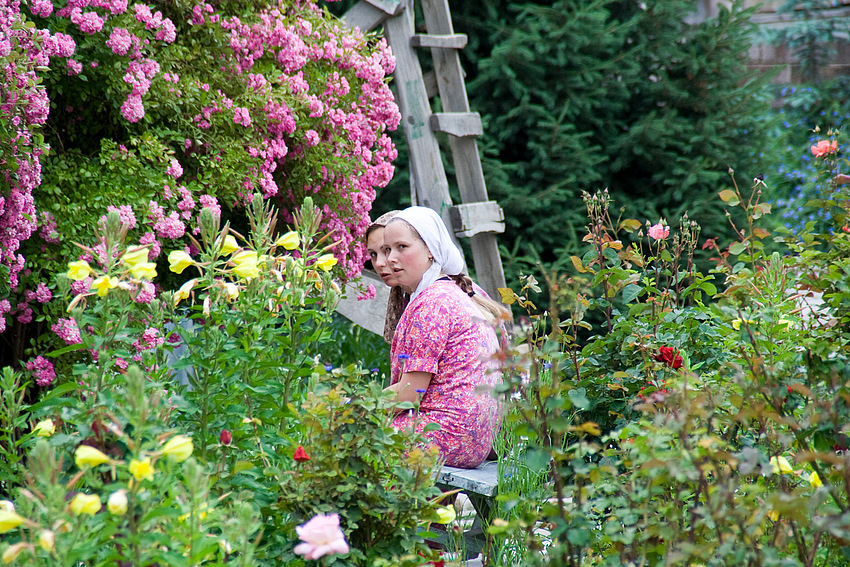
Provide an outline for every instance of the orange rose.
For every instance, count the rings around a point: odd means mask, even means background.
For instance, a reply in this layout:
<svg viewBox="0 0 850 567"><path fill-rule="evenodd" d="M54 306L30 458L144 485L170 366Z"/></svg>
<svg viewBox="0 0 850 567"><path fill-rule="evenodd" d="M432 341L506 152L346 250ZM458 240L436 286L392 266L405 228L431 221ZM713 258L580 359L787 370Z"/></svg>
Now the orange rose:
<svg viewBox="0 0 850 567"><path fill-rule="evenodd" d="M811 148L812 154L816 157L821 157L826 155L837 151L837 141L821 140L815 145L812 145Z"/></svg>

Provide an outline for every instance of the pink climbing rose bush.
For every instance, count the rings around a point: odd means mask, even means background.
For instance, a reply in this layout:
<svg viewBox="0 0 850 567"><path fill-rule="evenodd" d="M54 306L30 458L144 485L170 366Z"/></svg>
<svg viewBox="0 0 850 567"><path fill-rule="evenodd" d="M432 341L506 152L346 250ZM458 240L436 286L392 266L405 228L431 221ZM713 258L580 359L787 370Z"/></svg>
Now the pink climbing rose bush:
<svg viewBox="0 0 850 567"><path fill-rule="evenodd" d="M0 62L4 67L4 92L0 107L3 158L5 183L0 188L0 263L10 271L9 286L1 288L0 315L13 316L25 324L35 303L24 301L24 293L44 284L55 291L54 277L70 260L105 261L80 254L72 243L85 240L99 219L110 210L120 209L133 238L149 248L149 261L160 263L163 244L188 246L188 229L207 207L224 217L239 216L256 192L279 207L285 223L306 196L311 196L324 213L322 230L331 234L337 274L347 279L357 276L365 259L361 242L376 189L390 182L397 153L387 133L397 127L401 116L387 83L396 63L385 40L347 28L318 8L315 0L274 0L251 3L184 1L159 10L157 4L131 0L73 0L66 2L0 0ZM42 304L50 327L61 317L58 305ZM150 302L158 292L147 284L137 297ZM42 171L41 157L52 146L51 167ZM73 283L76 294L87 289L83 280Z"/></svg>

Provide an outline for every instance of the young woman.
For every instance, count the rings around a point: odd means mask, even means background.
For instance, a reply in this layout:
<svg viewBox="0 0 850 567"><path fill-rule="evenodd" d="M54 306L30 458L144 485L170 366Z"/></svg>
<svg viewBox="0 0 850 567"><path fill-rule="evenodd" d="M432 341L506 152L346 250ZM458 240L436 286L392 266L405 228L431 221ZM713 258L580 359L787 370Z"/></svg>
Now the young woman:
<svg viewBox="0 0 850 567"><path fill-rule="evenodd" d="M493 357L500 346L495 329L500 318L506 317L506 309L477 293L470 279L460 274L463 268L462 256L451 240L441 218L430 208L412 207L399 213L387 223L383 233L384 258L376 257L377 263L386 262L387 279L410 295L410 301L400 317L392 341L392 380L388 390L395 392L399 400L418 403L418 410L398 413L393 424L398 428L414 428L421 433L428 423L438 423L441 429L424 434L442 452L446 465L473 469L487 458L500 422L499 402L488 392L499 380L498 363Z"/></svg>

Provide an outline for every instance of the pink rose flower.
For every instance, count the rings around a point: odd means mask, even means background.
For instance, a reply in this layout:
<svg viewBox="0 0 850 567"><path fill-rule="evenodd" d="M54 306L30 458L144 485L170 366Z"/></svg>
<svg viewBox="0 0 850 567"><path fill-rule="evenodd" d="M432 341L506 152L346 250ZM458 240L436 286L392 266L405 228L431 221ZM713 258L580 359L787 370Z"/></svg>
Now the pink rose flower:
<svg viewBox="0 0 850 567"><path fill-rule="evenodd" d="M816 157L821 157L828 154L833 153L837 151L837 141L821 140L816 144L811 146L812 154Z"/></svg>
<svg viewBox="0 0 850 567"><path fill-rule="evenodd" d="M667 238L669 235L669 227L664 226L660 221L658 224L651 226L648 230L648 235L655 240L661 240Z"/></svg>
<svg viewBox="0 0 850 567"><path fill-rule="evenodd" d="M329 515L316 515L304 525L296 526L296 531L302 542L294 548L294 552L299 555L303 555L305 559L315 560L327 555L349 552L349 547L345 540L344 535L339 525L339 517L336 513Z"/></svg>

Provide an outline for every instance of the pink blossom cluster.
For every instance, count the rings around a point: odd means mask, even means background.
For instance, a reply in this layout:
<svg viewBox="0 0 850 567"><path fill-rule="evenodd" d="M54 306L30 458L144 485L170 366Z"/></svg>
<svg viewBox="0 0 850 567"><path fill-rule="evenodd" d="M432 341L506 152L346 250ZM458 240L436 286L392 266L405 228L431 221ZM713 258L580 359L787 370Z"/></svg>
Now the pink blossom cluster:
<svg viewBox="0 0 850 567"><path fill-rule="evenodd" d="M0 283L0 289L16 290L19 283L18 275L24 267L25 259L18 251L22 242L28 239L35 230L37 217L32 192L41 183L41 166L39 158L48 147L34 142L32 131L46 121L49 111L49 99L37 75L37 67L49 65L51 55L68 52L69 45L65 35L51 36L47 31L25 26L19 0L0 0L0 78L4 86L0 90L0 119L10 124L3 129L13 134L1 145L0 162L7 164L1 172L4 187L8 187L8 192L0 193L0 264L10 269L8 280ZM4 304L0 308L0 331L5 330L5 315L12 310ZM37 5L34 9L43 12L48 9L43 5Z"/></svg>
<svg viewBox="0 0 850 567"><path fill-rule="evenodd" d="M80 332L75 320L70 318L59 318L55 324L51 325L51 330L58 336L68 345L73 345L82 343Z"/></svg>
<svg viewBox="0 0 850 567"><path fill-rule="evenodd" d="M44 387L50 385L56 377L55 371L53 365L42 356L37 356L35 359L26 363L26 367L28 371L32 372L38 386Z"/></svg>

